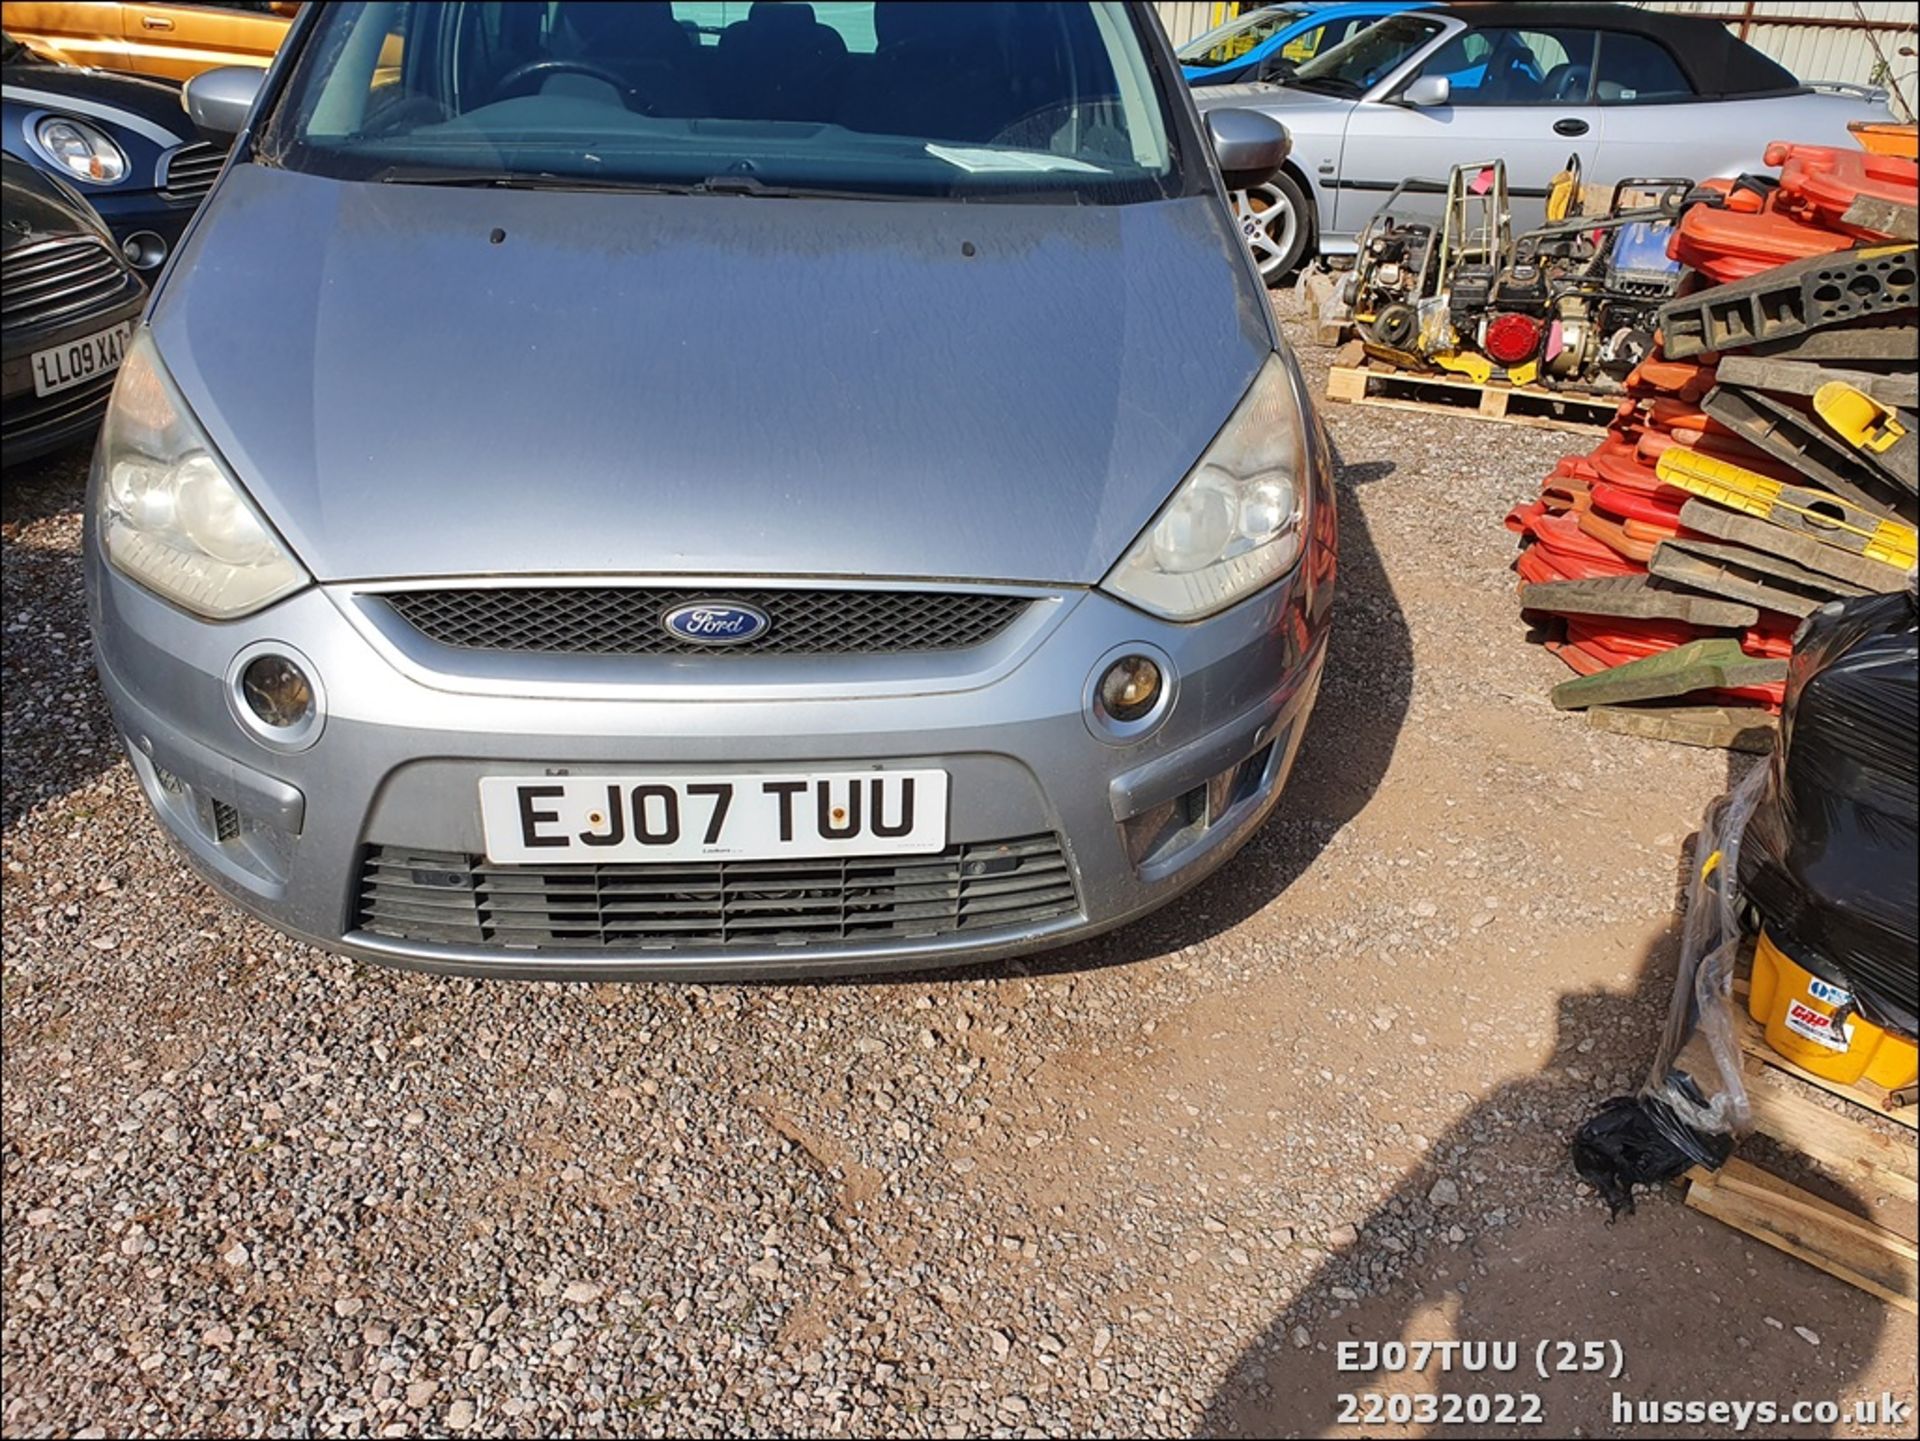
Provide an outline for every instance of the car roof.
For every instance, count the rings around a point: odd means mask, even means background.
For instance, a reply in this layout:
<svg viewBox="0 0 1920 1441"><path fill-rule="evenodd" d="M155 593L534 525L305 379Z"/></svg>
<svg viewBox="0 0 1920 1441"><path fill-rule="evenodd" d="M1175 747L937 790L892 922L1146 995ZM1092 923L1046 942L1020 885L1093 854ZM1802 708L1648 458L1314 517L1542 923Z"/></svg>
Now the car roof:
<svg viewBox="0 0 1920 1441"><path fill-rule="evenodd" d="M1494 3L1451 6L1446 12L1474 29L1503 28L1591 29L1634 34L1653 39L1669 51L1698 95L1713 97L1778 92L1799 88L1802 83L1783 67L1737 37L1720 21L1681 14L1644 10L1620 4L1567 3L1563 0L1540 3Z"/></svg>

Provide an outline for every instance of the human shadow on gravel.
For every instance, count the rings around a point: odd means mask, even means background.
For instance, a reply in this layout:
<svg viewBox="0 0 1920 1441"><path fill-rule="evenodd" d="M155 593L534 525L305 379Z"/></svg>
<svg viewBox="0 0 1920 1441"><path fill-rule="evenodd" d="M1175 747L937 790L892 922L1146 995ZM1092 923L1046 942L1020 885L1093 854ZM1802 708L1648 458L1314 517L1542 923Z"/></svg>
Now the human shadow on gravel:
<svg viewBox="0 0 1920 1441"><path fill-rule="evenodd" d="M5 736L0 751L0 824L8 833L20 818L43 803L91 786L119 760L119 750L105 702L94 676L80 554L69 546L40 544L24 535L38 524L83 509L88 454L82 447L7 470L0 491L0 693L0 724Z"/></svg>
<svg viewBox="0 0 1920 1441"><path fill-rule="evenodd" d="M1596 1196L1570 1211L1561 1206L1579 1185L1568 1156L1571 1133L1604 1097L1636 1086L1657 1045L1677 955L1677 926L1647 952L1633 992L1579 991L1560 997L1555 1052L1541 1072L1490 1091L1415 1158L1393 1193L1326 1254L1283 1312L1244 1349L1211 1400L1197 1433L1204 1436L1605 1435L1733 1435L1732 1420L1640 1423L1637 1402L1856 1401L1854 1377L1875 1352L1888 1311L1879 1302L1684 1206L1677 1187L1639 1196L1637 1212L1612 1224ZM1393 1373L1348 1347L1397 1342L1514 1343L1515 1370L1476 1373L1443 1369L1442 1351L1429 1352L1425 1374ZM1533 1424L1514 1424L1536 1404L1519 1399L1503 1425L1499 1410L1407 1424L1414 1396L1472 1396L1538 1396ZM1563 1358L1556 1344L1598 1342L1619 1344L1624 1374L1537 1372L1538 1346L1546 1341L1549 1368ZM1853 1435L1853 1427L1753 1425L1745 1435ZM1866 1202L1831 1180L1818 1188L1837 1204L1864 1214ZM1377 1137L1383 1150L1423 1130L1420 1113L1399 1116L1406 1135Z"/></svg>

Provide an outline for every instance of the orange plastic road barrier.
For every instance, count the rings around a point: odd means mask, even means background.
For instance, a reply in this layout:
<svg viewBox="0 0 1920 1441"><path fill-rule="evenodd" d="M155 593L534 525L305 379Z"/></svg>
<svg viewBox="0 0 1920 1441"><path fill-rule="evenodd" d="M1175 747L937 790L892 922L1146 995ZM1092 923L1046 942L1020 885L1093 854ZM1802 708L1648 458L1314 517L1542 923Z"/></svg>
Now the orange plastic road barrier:
<svg viewBox="0 0 1920 1441"><path fill-rule="evenodd" d="M1663 430L1682 428L1693 430L1706 430L1715 424L1712 418L1697 406L1671 396L1655 397L1646 407L1645 412L1649 424Z"/></svg>
<svg viewBox="0 0 1920 1441"><path fill-rule="evenodd" d="M1550 477L1541 484L1540 501L1551 514L1590 509L1592 501L1588 482Z"/></svg>
<svg viewBox="0 0 1920 1441"><path fill-rule="evenodd" d="M1750 655L1768 658L1789 658L1792 653L1793 628L1798 623L1790 618L1784 629L1777 623L1771 626L1764 622L1745 631L1741 644L1742 650Z"/></svg>
<svg viewBox="0 0 1920 1441"><path fill-rule="evenodd" d="M1911 207L1920 202L1920 163L1912 159L1823 146L1773 142L1764 153L1765 164L1781 167L1780 186L1773 208L1798 220L1873 241L1899 238L1886 231L1845 219L1854 201L1864 196L1890 205Z"/></svg>
<svg viewBox="0 0 1920 1441"><path fill-rule="evenodd" d="M1699 182L1698 189L1716 192L1723 197L1721 204L1724 208L1743 213L1756 213L1764 208L1766 197L1763 190L1749 186L1736 187L1735 179L1728 177L1710 177Z"/></svg>
<svg viewBox="0 0 1920 1441"><path fill-rule="evenodd" d="M1772 714L1778 715L1783 708L1785 692L1785 682L1725 688L1708 693L1731 699L1750 702L1762 705Z"/></svg>
<svg viewBox="0 0 1920 1441"><path fill-rule="evenodd" d="M1686 537L1695 538L1677 526L1628 518L1622 522L1622 530L1628 539L1637 542L1657 543L1662 540Z"/></svg>
<svg viewBox="0 0 1920 1441"><path fill-rule="evenodd" d="M1593 457L1598 483L1603 482L1613 486L1647 495L1656 495L1672 489L1659 479L1654 462L1641 460L1634 449L1614 449L1603 446Z"/></svg>
<svg viewBox="0 0 1920 1441"><path fill-rule="evenodd" d="M1815 224L1808 224L1781 210L1775 199L1762 210L1752 214L1697 203L1685 212L1668 245L1668 255L1719 283L1747 279L1782 264L1851 249L1856 237Z"/></svg>
<svg viewBox="0 0 1920 1441"><path fill-rule="evenodd" d="M1577 524L1583 534L1600 542L1619 556L1643 566L1651 560L1658 539L1637 540L1627 534L1621 522L1610 519L1598 512L1590 510L1577 515Z"/></svg>
<svg viewBox="0 0 1920 1441"><path fill-rule="evenodd" d="M1626 565L1603 543L1586 534L1573 514L1554 514L1540 501L1515 508L1505 520L1509 528L1532 538L1540 545L1569 560L1613 567L1615 571L1638 571L1644 567Z"/></svg>
<svg viewBox="0 0 1920 1441"><path fill-rule="evenodd" d="M1580 675L1591 675L1612 668L1611 664L1602 658L1587 653L1573 642L1549 640L1544 643L1546 649Z"/></svg>
<svg viewBox="0 0 1920 1441"><path fill-rule="evenodd" d="M1715 384L1715 367L1690 360L1649 359L1641 362L1627 376L1625 384L1631 394L1667 393L1686 401L1694 401L1704 396Z"/></svg>
<svg viewBox="0 0 1920 1441"><path fill-rule="evenodd" d="M1680 511L1688 496L1684 491L1667 489L1667 496L1620 487L1601 481L1593 486L1591 492L1594 504L1612 516L1625 520L1636 520L1666 527L1669 533L1678 529Z"/></svg>
<svg viewBox="0 0 1920 1441"><path fill-rule="evenodd" d="M1557 462L1548 479L1566 479L1572 481L1592 482L1598 475L1588 456L1563 455Z"/></svg>
<svg viewBox="0 0 1920 1441"><path fill-rule="evenodd" d="M1684 622L1669 620L1570 616L1567 620L1569 637L1578 634L1583 644L1590 643L1614 652L1627 660L1658 653L1699 638L1701 633L1694 627Z"/></svg>
<svg viewBox="0 0 1920 1441"><path fill-rule="evenodd" d="M1542 545L1534 544L1522 550L1516 559L1515 569L1524 582L1545 583L1563 580L1579 580L1645 573L1645 567L1631 564L1611 555L1606 563L1586 559Z"/></svg>

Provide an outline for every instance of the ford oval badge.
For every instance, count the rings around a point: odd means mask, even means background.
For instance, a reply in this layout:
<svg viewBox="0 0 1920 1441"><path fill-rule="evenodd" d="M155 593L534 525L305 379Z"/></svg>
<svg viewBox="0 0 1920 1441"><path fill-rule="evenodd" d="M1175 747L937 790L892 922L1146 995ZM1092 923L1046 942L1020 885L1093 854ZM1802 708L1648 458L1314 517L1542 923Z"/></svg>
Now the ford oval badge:
<svg viewBox="0 0 1920 1441"><path fill-rule="evenodd" d="M721 646L741 644L758 638L769 629L771 622L766 613L750 605L703 600L683 604L666 611L661 618L662 628L677 639L700 645Z"/></svg>

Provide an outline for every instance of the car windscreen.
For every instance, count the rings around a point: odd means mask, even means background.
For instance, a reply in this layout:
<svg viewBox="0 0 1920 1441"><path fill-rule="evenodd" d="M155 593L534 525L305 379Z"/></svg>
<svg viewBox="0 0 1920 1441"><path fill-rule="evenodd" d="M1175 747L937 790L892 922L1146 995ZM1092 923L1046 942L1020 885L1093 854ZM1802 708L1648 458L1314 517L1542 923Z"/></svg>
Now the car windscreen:
<svg viewBox="0 0 1920 1441"><path fill-rule="evenodd" d="M613 3L609 0L444 4L372 0L321 7L284 91L270 109L256 154L262 162L338 178L402 183L634 188L740 193L1127 202L1183 193L1187 185L1167 111L1166 77L1154 67L1130 6L1115 1L968 3L880 0L869 3Z"/></svg>
<svg viewBox="0 0 1920 1441"><path fill-rule="evenodd" d="M1306 15L1305 10L1271 7L1240 15L1188 42L1177 51L1177 58L1183 65L1196 69L1212 69L1237 62L1254 48Z"/></svg>
<svg viewBox="0 0 1920 1441"><path fill-rule="evenodd" d="M1400 15L1388 17L1300 67L1285 83L1290 86L1347 98L1358 98L1394 71L1415 52L1427 44L1445 28L1437 20L1419 15Z"/></svg>

